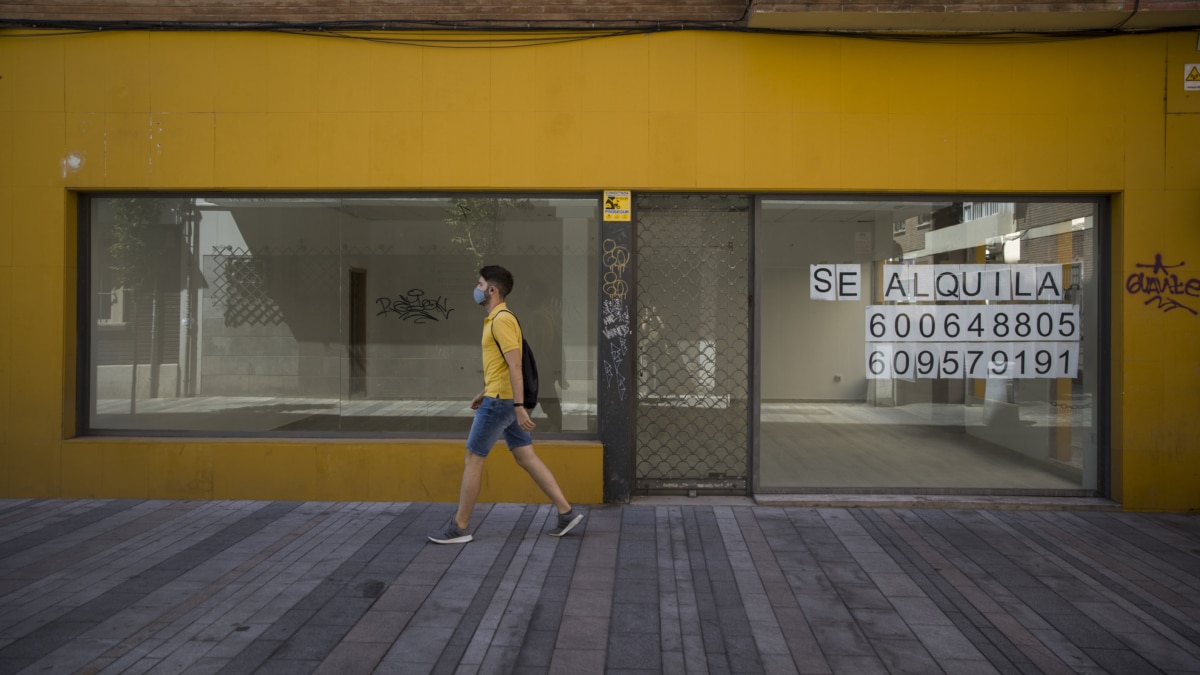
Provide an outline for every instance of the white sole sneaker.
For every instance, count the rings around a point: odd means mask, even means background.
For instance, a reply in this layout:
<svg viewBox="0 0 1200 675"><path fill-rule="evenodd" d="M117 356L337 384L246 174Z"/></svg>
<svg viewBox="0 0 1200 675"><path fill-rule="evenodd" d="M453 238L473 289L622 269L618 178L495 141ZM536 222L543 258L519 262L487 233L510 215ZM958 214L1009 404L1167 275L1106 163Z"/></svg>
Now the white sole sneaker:
<svg viewBox="0 0 1200 675"><path fill-rule="evenodd" d="M470 534L466 534L461 536L450 538L436 538L432 535L428 535L428 540L433 543L440 544L454 544L467 543L473 540L473 536Z"/></svg>
<svg viewBox="0 0 1200 675"><path fill-rule="evenodd" d="M561 537L567 534L583 520L584 514L580 513L559 529L549 532L550 536Z"/></svg>
<svg viewBox="0 0 1200 675"><path fill-rule="evenodd" d="M469 542L473 540L473 536L465 530L458 528L455 524L451 522L438 531L428 534L427 537L429 541L438 544L457 544Z"/></svg>

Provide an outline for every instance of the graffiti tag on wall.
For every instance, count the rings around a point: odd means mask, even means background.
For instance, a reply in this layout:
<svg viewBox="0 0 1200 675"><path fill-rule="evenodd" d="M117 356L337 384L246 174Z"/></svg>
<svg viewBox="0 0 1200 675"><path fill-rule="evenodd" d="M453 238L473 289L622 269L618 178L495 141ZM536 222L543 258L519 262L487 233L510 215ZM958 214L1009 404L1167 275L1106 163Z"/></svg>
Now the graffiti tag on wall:
<svg viewBox="0 0 1200 675"><path fill-rule="evenodd" d="M1156 254L1154 263L1137 263L1134 268L1151 271L1138 271L1129 275L1126 280L1126 290L1130 295L1147 296L1146 305L1153 304L1164 312L1181 309L1195 316L1199 313L1195 307L1199 303L1191 297L1200 300L1200 277L1182 278L1177 271L1185 266L1186 260L1172 265L1163 264L1163 254Z"/></svg>
<svg viewBox="0 0 1200 675"><path fill-rule="evenodd" d="M627 382L621 367L629 353L628 337L631 331L628 305L625 300L628 292L628 283L625 278L626 268L630 259L629 249L608 238L603 243L603 263L606 269L603 280L603 291L605 295L602 310L602 331L610 346L609 353L605 355L604 368L606 384L610 389L615 388L621 400L626 400L628 393Z"/></svg>
<svg viewBox="0 0 1200 675"><path fill-rule="evenodd" d="M630 259L630 254L627 248L618 244L613 239L606 239L603 244L603 262L606 268L604 279L604 291L607 297L623 299L627 296L628 284L624 278L626 268Z"/></svg>
<svg viewBox="0 0 1200 675"><path fill-rule="evenodd" d="M442 296L435 298L426 297L425 290L414 288L395 298L381 297L375 301L380 308L376 316L394 314L401 320L422 324L431 321L437 322L448 318L453 309L448 306L448 299Z"/></svg>

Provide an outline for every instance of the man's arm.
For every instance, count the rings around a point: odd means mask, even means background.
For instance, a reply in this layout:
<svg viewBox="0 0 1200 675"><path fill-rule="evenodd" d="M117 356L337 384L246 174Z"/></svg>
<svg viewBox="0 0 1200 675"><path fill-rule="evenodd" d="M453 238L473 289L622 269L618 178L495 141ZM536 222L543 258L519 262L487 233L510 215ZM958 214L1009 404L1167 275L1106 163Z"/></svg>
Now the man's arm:
<svg viewBox="0 0 1200 675"><path fill-rule="evenodd" d="M536 425L529 416L528 410L522 405L515 405L524 402L521 349L513 349L503 354L508 366L510 381L514 397L514 402L518 422L521 427L527 430L532 430Z"/></svg>

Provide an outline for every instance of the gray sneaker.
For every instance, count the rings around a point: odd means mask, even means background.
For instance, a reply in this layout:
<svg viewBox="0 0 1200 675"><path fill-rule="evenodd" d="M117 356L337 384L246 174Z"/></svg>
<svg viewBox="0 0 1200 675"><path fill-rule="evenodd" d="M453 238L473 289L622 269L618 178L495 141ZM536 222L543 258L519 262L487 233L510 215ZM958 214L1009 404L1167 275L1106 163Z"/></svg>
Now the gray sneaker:
<svg viewBox="0 0 1200 675"><path fill-rule="evenodd" d="M444 527L428 535L429 541L439 544L451 544L466 543L473 540L473 535L458 527L455 521L452 518Z"/></svg>
<svg viewBox="0 0 1200 675"><path fill-rule="evenodd" d="M579 524L585 516L581 513L577 513L573 508L565 514L559 514L557 518L557 524L555 528L548 533L552 536L559 537L564 536Z"/></svg>

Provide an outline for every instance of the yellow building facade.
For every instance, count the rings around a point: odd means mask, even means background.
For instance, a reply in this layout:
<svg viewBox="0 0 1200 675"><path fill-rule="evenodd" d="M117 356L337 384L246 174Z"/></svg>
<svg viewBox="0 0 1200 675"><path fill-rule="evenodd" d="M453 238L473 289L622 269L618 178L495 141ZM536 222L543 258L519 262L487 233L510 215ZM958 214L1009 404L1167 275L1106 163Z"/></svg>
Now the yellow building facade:
<svg viewBox="0 0 1200 675"><path fill-rule="evenodd" d="M8 31L0 36L0 432L0 497L396 500L454 500L462 463L461 438L252 438L78 435L80 195L139 193L596 193L612 187L636 192L858 195L1095 195L1112 206L1100 245L1110 258L1106 335L1107 409L1093 411L1106 436L1107 495L1129 510L1200 510L1200 337L1200 274L1200 82L1193 88L1188 69L1200 63L1195 33L1180 33L1038 42L955 43L686 31L556 41L543 34L526 46L511 46L509 33L436 44L434 34L374 33L371 40L280 33L108 31L74 35ZM603 447L598 439L538 440L538 448L574 502L603 501ZM483 500L538 501L541 494L502 452L489 462ZM1157 264L1167 265L1178 283L1150 295L1129 279Z"/></svg>

